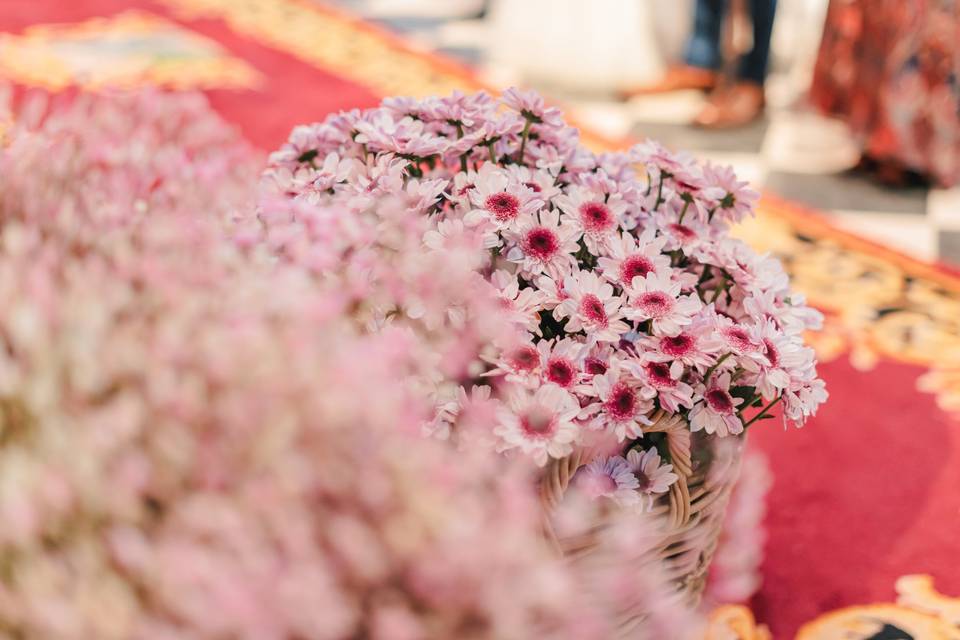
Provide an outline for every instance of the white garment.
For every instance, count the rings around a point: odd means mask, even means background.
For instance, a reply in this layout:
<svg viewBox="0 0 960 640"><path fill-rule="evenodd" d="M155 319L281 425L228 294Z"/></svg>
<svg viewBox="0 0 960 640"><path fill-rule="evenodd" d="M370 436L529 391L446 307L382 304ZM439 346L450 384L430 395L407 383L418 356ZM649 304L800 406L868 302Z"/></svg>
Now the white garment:
<svg viewBox="0 0 960 640"><path fill-rule="evenodd" d="M688 4L686 0L493 0L490 14L491 34L487 42L488 59L495 65L501 64L517 70L525 80L583 90L606 90L655 80L662 72L664 63L658 43L655 12L662 15L661 5L673 7L665 13L676 15L676 7Z"/></svg>

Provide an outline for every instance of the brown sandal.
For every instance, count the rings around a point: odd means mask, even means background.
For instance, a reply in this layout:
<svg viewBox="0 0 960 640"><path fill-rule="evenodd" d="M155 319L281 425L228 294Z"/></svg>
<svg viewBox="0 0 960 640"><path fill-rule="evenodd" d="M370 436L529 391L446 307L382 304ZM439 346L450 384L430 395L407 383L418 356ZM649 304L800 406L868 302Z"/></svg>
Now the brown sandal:
<svg viewBox="0 0 960 640"><path fill-rule="evenodd" d="M686 65L678 65L670 68L658 82L648 85L643 85L622 90L620 94L623 99L627 99L637 96L651 95L686 90L693 90L710 91L716 88L718 76L716 72L708 69Z"/></svg>
<svg viewBox="0 0 960 640"><path fill-rule="evenodd" d="M763 86L750 82L739 82L728 87L720 88L712 94L707 104L696 117L693 122L696 126L713 129L719 129L739 127L751 123L762 115L765 105Z"/></svg>

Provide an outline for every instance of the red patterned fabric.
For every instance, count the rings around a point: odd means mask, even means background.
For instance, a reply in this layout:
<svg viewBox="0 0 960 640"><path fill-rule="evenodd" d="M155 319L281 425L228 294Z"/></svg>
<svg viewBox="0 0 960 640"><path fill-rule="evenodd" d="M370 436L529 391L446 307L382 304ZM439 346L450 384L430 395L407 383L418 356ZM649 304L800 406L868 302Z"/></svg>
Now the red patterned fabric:
<svg viewBox="0 0 960 640"><path fill-rule="evenodd" d="M866 154L881 160L891 160L927 175L946 186L960 182L960 3L954 0L831 0L811 93L812 101L826 112L844 119L860 139Z"/></svg>

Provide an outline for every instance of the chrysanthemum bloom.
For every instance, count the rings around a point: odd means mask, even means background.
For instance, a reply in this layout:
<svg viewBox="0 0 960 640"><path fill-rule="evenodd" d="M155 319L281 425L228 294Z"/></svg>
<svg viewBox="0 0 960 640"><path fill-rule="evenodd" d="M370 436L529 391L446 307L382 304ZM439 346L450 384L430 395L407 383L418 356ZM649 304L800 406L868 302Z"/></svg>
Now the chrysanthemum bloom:
<svg viewBox="0 0 960 640"><path fill-rule="evenodd" d="M592 498L598 498L603 497L613 499L619 506L633 506L639 504L640 496L637 489L641 486L625 459L619 455L605 458L598 458L579 470L574 479L575 486Z"/></svg>
<svg viewBox="0 0 960 640"><path fill-rule="evenodd" d="M563 278L563 289L567 297L556 308L553 313L556 318L568 318L566 330L572 332L583 329L591 340L606 342L618 341L629 328L621 319L621 298L615 295L611 285L602 281L595 273L582 271Z"/></svg>
<svg viewBox="0 0 960 640"><path fill-rule="evenodd" d="M518 448L540 465L544 465L549 457L559 458L569 454L578 438L579 427L573 422L579 412L579 406L571 395L558 386L547 384L530 393L521 387L516 387L508 393L504 408L498 412L498 425L493 431L502 438L504 450Z"/></svg>
<svg viewBox="0 0 960 640"><path fill-rule="evenodd" d="M491 164L486 164L481 169L468 193L474 209L465 215L464 220L469 225L485 224L500 230L516 225L520 220L537 212L543 206L543 201L533 189L513 179L506 170L497 168Z"/></svg>
<svg viewBox="0 0 960 640"><path fill-rule="evenodd" d="M645 321L650 319L653 332L659 335L676 335L686 326L691 324L702 306L700 299L694 294L681 295L681 286L679 282L672 279L672 275L669 271L665 273L652 272L645 276L635 276L628 289L628 302L623 311L625 317L631 320Z"/></svg>
<svg viewBox="0 0 960 640"><path fill-rule="evenodd" d="M653 500L657 495L667 492L672 484L678 480L678 476L673 472L673 466L669 464L661 464L661 458L655 447L644 451L632 449L627 453L626 462L629 469L637 481L637 493L641 498L640 503L642 507L648 509L652 506Z"/></svg>
<svg viewBox="0 0 960 640"><path fill-rule="evenodd" d="M544 340L538 343L537 347L540 354L540 370L544 383L551 383L565 389L571 389L578 383L585 356L587 350L585 345L572 339L566 338L552 342Z"/></svg>
<svg viewBox="0 0 960 640"><path fill-rule="evenodd" d="M650 399L656 398L662 408L673 413L680 411L680 407L691 408L693 403L693 390L692 386L682 381L681 377L683 370L682 364L676 361L673 365L652 359L642 364L631 362L625 365L643 384L642 392L645 398Z"/></svg>
<svg viewBox="0 0 960 640"><path fill-rule="evenodd" d="M606 278L624 288L628 288L635 277L645 277L651 273L664 273L670 270L670 258L663 254L666 236L655 236L655 229L650 227L638 238L628 233L622 233L618 239L610 242L609 257L603 256L598 259L598 266Z"/></svg>
<svg viewBox="0 0 960 640"><path fill-rule="evenodd" d="M713 334L711 323L700 321L685 327L683 331L674 335L652 336L643 339L647 359L670 363L671 367L679 366L688 367L699 372L705 372L717 359L723 346L721 341Z"/></svg>
<svg viewBox="0 0 960 640"><path fill-rule="evenodd" d="M504 237L513 244L506 256L508 260L518 264L519 273L528 280L544 273L554 278L561 278L577 264L573 255L577 248L575 229L568 223L561 223L558 211L541 211L536 217L522 218L513 229L504 233Z"/></svg>
<svg viewBox="0 0 960 640"><path fill-rule="evenodd" d="M719 215L733 222L737 222L749 215L759 198L759 193L749 187L747 182L738 180L732 168L728 166L719 166L708 163L705 168L706 177L708 181L715 185L721 195L712 201L715 216Z"/></svg>
<svg viewBox="0 0 960 640"><path fill-rule="evenodd" d="M585 188L576 188L571 190L569 195L558 196L555 200L557 205L567 216L590 251L596 254L608 253L612 244L618 239L623 217L628 205L619 195L608 197Z"/></svg>
<svg viewBox="0 0 960 640"><path fill-rule="evenodd" d="M589 420L588 425L594 429L609 431L619 441L643 437L642 427L651 423L646 416L652 408L652 402L641 394L641 386L619 367L612 367L603 374L594 376L591 383L592 394L597 400L580 410L580 418Z"/></svg>
<svg viewBox="0 0 960 640"><path fill-rule="evenodd" d="M703 392L703 400L694 406L690 413L690 423L692 431L704 430L709 434L716 434L721 437L741 433L744 425L738 415L737 407L743 403L743 399L730 395L730 383L731 377L728 371L710 378Z"/></svg>
<svg viewBox="0 0 960 640"><path fill-rule="evenodd" d="M539 311L543 308L545 293L532 287L522 288L517 276L505 270L499 270L490 275L490 282L498 291L500 303L504 312L508 315L512 322L524 327L531 333L539 335L540 331L539 325L540 321Z"/></svg>

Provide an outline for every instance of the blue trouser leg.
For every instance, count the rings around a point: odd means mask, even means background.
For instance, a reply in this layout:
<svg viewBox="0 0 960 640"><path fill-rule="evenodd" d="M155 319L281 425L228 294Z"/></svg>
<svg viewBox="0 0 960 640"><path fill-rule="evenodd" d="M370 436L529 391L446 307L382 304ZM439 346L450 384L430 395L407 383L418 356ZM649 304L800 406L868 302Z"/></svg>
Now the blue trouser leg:
<svg viewBox="0 0 960 640"><path fill-rule="evenodd" d="M740 62L739 73L739 78L763 85L766 77L770 48L771 37L777 1L773 0L749 0L753 30L753 49L743 56Z"/></svg>
<svg viewBox="0 0 960 640"><path fill-rule="evenodd" d="M685 57L686 63L692 66L715 70L720 68L722 61L720 48L721 30L726 0L696 0L693 32L687 46Z"/></svg>

